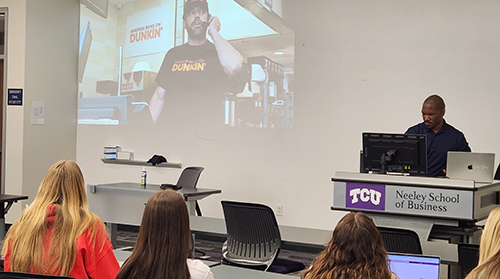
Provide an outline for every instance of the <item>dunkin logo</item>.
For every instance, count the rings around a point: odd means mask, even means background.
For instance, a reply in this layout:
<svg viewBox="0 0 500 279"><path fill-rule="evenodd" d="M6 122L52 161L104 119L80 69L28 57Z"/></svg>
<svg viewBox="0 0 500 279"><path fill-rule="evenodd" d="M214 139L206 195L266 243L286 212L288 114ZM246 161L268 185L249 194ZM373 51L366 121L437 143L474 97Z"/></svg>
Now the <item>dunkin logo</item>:
<svg viewBox="0 0 500 279"><path fill-rule="evenodd" d="M376 185L356 183L346 183L346 207L349 208L363 209L374 210L385 210L385 185Z"/></svg>
<svg viewBox="0 0 500 279"><path fill-rule="evenodd" d="M188 60L178 61L174 62L173 66L172 67L172 72L179 71L185 71L189 72L194 71L204 71L204 69L206 65L206 63L204 59L201 59L197 60Z"/></svg>
<svg viewBox="0 0 500 279"><path fill-rule="evenodd" d="M144 26L136 28L130 31L130 37L129 39L130 43L145 41L161 37L163 28L161 25L161 21L157 23Z"/></svg>

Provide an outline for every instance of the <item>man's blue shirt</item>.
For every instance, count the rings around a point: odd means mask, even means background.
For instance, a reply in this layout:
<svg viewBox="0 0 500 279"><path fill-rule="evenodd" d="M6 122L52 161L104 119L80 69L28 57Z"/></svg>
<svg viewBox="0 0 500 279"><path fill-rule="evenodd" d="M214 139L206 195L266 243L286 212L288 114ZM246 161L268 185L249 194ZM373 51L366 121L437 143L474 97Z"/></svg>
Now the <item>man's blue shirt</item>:
<svg viewBox="0 0 500 279"><path fill-rule="evenodd" d="M467 142L463 133L447 123L443 120L443 126L439 132L435 133L429 128L427 128L423 122L409 128L404 134L425 134L427 137L427 152L428 176L445 176L443 169L446 169L447 151L461 151L470 152L471 150Z"/></svg>

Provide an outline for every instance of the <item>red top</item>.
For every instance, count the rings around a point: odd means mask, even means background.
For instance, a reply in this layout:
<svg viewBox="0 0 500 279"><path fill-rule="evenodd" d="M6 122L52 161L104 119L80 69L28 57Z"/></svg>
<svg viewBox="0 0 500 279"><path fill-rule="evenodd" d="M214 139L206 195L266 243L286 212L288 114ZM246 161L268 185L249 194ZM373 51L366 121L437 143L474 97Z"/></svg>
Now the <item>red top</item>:
<svg viewBox="0 0 500 279"><path fill-rule="evenodd" d="M77 256L73 269L68 275L77 279L88 279L89 277L93 279L114 279L116 276L120 268L113 251L112 245L107 237L105 239L104 246L101 240L101 235L107 231L99 229L102 227L97 226L98 230L96 234L95 245L92 245L93 241L91 237L90 229L85 230L76 240ZM45 247L48 252L53 226L56 216L56 207L52 205L49 205L47 217L48 230L45 237ZM5 254L4 269L6 271L10 271L10 264L11 248L10 246L6 255ZM35 273L33 267L30 272Z"/></svg>

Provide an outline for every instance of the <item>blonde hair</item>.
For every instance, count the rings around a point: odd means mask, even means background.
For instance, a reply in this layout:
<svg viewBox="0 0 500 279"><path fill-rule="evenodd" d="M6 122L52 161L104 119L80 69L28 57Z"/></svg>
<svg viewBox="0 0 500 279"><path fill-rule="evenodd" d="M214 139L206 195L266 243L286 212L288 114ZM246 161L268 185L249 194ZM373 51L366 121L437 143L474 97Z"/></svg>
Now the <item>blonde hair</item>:
<svg viewBox="0 0 500 279"><path fill-rule="evenodd" d="M484 230L481 237L480 246L479 259L478 266L468 274L467 279L474 278L500 278L500 207L497 207L491 211L486 222Z"/></svg>
<svg viewBox="0 0 500 279"><path fill-rule="evenodd" d="M50 167L41 183L36 196L32 204L24 210L19 218L12 226L5 237L2 253L4 256L10 248L11 252L11 271L28 272L33 268L36 273L62 275L68 275L72 270L76 260L77 251L76 240L86 229L90 229L91 238L95 240L98 230L105 230L104 223L94 214L89 212L82 173L75 161L61 160ZM49 205L55 206L55 219L48 249L46 251L45 239L47 231L47 213ZM107 234L101 233L101 237L105 238Z"/></svg>

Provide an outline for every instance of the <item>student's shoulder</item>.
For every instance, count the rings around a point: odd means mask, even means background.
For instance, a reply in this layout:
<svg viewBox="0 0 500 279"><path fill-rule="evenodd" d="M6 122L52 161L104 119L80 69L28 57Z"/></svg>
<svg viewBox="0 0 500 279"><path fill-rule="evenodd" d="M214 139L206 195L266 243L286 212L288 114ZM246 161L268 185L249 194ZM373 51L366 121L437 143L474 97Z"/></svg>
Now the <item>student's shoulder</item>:
<svg viewBox="0 0 500 279"><path fill-rule="evenodd" d="M213 278L213 275L209 267L201 261L200 260L192 259L187 259L187 262L188 266L191 276L192 279L198 279Z"/></svg>

